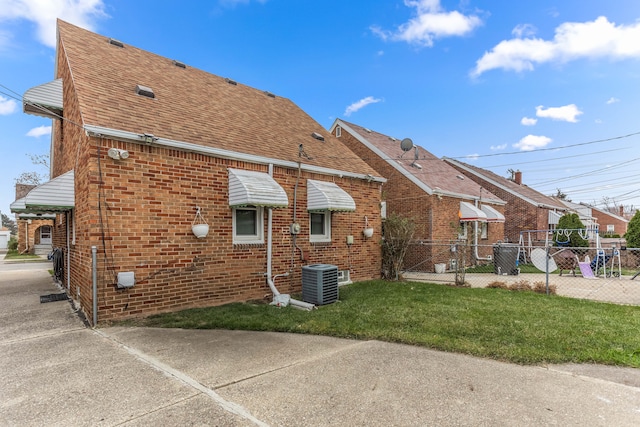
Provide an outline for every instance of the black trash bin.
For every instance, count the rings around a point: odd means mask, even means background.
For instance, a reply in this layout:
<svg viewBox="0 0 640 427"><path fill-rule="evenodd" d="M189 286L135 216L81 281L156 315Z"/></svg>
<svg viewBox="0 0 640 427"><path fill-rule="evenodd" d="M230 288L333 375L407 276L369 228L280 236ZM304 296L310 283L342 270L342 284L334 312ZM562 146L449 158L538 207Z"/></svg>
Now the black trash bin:
<svg viewBox="0 0 640 427"><path fill-rule="evenodd" d="M519 275L518 260L519 248L517 244L503 244L495 244L493 247L494 273L500 275Z"/></svg>

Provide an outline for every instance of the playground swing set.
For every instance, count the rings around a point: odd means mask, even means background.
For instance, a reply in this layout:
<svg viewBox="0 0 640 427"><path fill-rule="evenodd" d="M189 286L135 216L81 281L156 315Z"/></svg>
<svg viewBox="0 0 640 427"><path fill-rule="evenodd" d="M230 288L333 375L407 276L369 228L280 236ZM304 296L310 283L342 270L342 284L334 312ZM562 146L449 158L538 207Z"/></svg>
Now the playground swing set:
<svg viewBox="0 0 640 427"><path fill-rule="evenodd" d="M586 229L526 230L520 232L518 251L518 260L525 263L529 260L533 263L535 267L544 272L553 272L559 268L554 258L569 249L572 255L564 254L565 259L574 257L581 273L584 278L595 278L601 275L605 277L621 277L621 267L620 250L614 246L608 250L600 246L598 228L592 230ZM592 260L587 254L583 262L569 248L571 234L577 232L582 239L591 240L595 235L596 255ZM547 255L546 250L541 248L534 248L532 235L545 232L545 248L550 246L549 235L555 235L554 243L560 248L555 253ZM638 272L632 279L640 274ZM527 238L525 244L525 234Z"/></svg>

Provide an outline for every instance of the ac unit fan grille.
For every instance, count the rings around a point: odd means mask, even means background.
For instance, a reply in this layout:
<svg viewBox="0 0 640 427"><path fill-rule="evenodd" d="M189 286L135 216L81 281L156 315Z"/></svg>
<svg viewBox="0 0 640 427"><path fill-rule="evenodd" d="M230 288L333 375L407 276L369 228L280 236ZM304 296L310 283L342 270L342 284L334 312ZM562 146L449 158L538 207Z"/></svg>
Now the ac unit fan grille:
<svg viewBox="0 0 640 427"><path fill-rule="evenodd" d="M336 265L322 264L315 264L307 266L303 266L302 271L302 297L303 301L313 304L318 305L330 304L338 300L338 269Z"/></svg>

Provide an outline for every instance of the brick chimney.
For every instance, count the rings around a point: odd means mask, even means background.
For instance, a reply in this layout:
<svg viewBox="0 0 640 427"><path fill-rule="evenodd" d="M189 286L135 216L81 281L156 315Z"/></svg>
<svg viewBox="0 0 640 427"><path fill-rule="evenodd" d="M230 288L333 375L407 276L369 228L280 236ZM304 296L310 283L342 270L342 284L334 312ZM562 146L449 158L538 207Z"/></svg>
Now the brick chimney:
<svg viewBox="0 0 640 427"><path fill-rule="evenodd" d="M623 206L619 206L619 216L624 218L624 208Z"/></svg>
<svg viewBox="0 0 640 427"><path fill-rule="evenodd" d="M36 185L32 185L24 184L17 183L15 186L16 200L17 200L26 196L29 191L36 187Z"/></svg>
<svg viewBox="0 0 640 427"><path fill-rule="evenodd" d="M514 172L514 182L519 185L523 184L522 183L522 172L518 170Z"/></svg>

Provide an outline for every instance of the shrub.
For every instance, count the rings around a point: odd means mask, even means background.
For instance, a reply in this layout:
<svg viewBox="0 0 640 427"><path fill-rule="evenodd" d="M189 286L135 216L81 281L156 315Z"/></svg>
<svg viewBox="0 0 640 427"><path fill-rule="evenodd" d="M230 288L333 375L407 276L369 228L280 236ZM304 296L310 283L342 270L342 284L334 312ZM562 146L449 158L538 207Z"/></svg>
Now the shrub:
<svg viewBox="0 0 640 427"><path fill-rule="evenodd" d="M627 246L631 248L640 248L640 211L638 209L628 224L627 231L624 236L626 240Z"/></svg>
<svg viewBox="0 0 640 427"><path fill-rule="evenodd" d="M11 238L8 243L8 249L13 251L17 250L18 244L17 240L15 238Z"/></svg>

